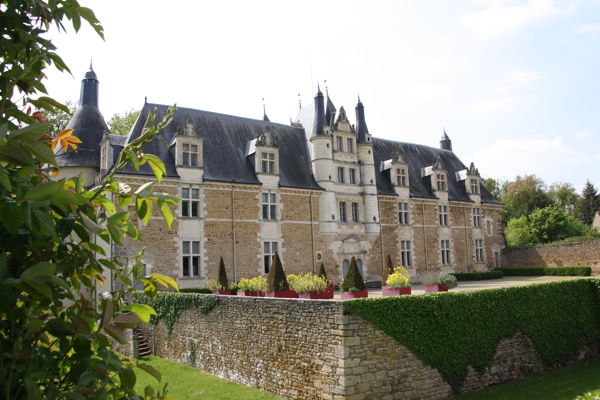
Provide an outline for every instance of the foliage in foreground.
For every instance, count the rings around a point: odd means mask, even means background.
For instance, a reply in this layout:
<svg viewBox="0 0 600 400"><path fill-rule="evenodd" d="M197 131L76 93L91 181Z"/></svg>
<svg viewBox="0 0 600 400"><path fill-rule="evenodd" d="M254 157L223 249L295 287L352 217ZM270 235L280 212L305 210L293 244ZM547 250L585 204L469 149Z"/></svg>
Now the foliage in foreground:
<svg viewBox="0 0 600 400"><path fill-rule="evenodd" d="M345 307L370 322L408 348L423 362L439 370L455 391L459 391L470 365L480 372L492 363L499 340L521 332L530 338L545 364L563 363L577 352L582 343L597 343L600 325L597 316L599 311L598 280L582 279L516 287L475 291L453 292L423 296L406 296L360 299L343 302Z"/></svg>

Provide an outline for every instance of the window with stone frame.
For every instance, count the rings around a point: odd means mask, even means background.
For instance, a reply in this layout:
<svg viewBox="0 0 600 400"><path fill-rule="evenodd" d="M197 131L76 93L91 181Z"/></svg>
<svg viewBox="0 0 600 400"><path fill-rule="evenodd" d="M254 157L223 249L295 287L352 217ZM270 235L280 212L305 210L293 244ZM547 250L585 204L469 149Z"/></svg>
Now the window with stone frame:
<svg viewBox="0 0 600 400"><path fill-rule="evenodd" d="M408 179L407 168L401 167L403 168L397 168L396 171L396 182L397 186L401 186L404 187L408 186Z"/></svg>
<svg viewBox="0 0 600 400"><path fill-rule="evenodd" d="M475 239L475 254L476 262L479 263L483 263L484 261L484 257L483 240L481 239Z"/></svg>
<svg viewBox="0 0 600 400"><path fill-rule="evenodd" d="M199 153L198 149L198 145L195 144L183 143L182 148L183 148L182 153L182 166L191 166L193 167L198 166Z"/></svg>
<svg viewBox="0 0 600 400"><path fill-rule="evenodd" d="M349 168L349 183L351 184L355 184L357 183L356 178L356 169L354 168Z"/></svg>
<svg viewBox="0 0 600 400"><path fill-rule="evenodd" d="M181 216L184 217L198 218L200 216L199 213L199 190L200 189L196 188L185 187L181 189Z"/></svg>
<svg viewBox="0 0 600 400"><path fill-rule="evenodd" d="M353 202L351 203L352 221L356 223L359 222L359 209L358 202Z"/></svg>
<svg viewBox="0 0 600 400"><path fill-rule="evenodd" d="M471 178L470 181L470 188L471 194L479 194L480 192L480 188L479 179L475 178Z"/></svg>
<svg viewBox="0 0 600 400"><path fill-rule="evenodd" d="M481 209L476 207L472 209L472 213L473 227L478 228L482 227L481 226Z"/></svg>
<svg viewBox="0 0 600 400"><path fill-rule="evenodd" d="M442 264L445 265L450 265L451 263L451 255L450 244L450 240L441 240L440 243L441 252Z"/></svg>
<svg viewBox="0 0 600 400"><path fill-rule="evenodd" d="M486 220L485 229L486 229L486 233L488 236L492 235L493 232L492 227L492 221L490 220Z"/></svg>
<svg viewBox="0 0 600 400"><path fill-rule="evenodd" d="M446 174L444 173L436 173L436 186L438 191L447 191L447 185Z"/></svg>
<svg viewBox="0 0 600 400"><path fill-rule="evenodd" d="M195 277L199 276L200 272L200 241L182 241L182 277Z"/></svg>
<svg viewBox="0 0 600 400"><path fill-rule="evenodd" d="M268 274L273 262L275 254L278 250L278 243L276 242L265 241L263 244L263 270L265 274Z"/></svg>
<svg viewBox="0 0 600 400"><path fill-rule="evenodd" d="M261 152L261 171L262 173L273 174L275 173L275 154L271 152Z"/></svg>
<svg viewBox="0 0 600 400"><path fill-rule="evenodd" d="M337 170L338 179L338 183L345 183L345 172L343 167L338 167Z"/></svg>
<svg viewBox="0 0 600 400"><path fill-rule="evenodd" d="M350 153L354 153L354 139L350 138L347 138L347 152Z"/></svg>
<svg viewBox="0 0 600 400"><path fill-rule="evenodd" d="M409 215L409 206L408 202L399 202L398 205L398 223L401 225L408 225L410 224Z"/></svg>
<svg viewBox="0 0 600 400"><path fill-rule="evenodd" d="M438 205L438 210L439 222L440 226L448 226L448 206L446 205Z"/></svg>
<svg viewBox="0 0 600 400"><path fill-rule="evenodd" d="M343 150L343 138L340 136L336 136L336 150L342 152Z"/></svg>
<svg viewBox="0 0 600 400"><path fill-rule="evenodd" d="M264 192L262 195L262 219L267 220L277 220L277 208L276 193L268 192Z"/></svg>
<svg viewBox="0 0 600 400"><path fill-rule="evenodd" d="M405 267L411 267L412 265L412 252L411 241L409 240L401 240L400 242L401 258L402 266Z"/></svg>
<svg viewBox="0 0 600 400"><path fill-rule="evenodd" d="M346 203L347 202L341 201L339 203L339 218L340 222L347 222Z"/></svg>

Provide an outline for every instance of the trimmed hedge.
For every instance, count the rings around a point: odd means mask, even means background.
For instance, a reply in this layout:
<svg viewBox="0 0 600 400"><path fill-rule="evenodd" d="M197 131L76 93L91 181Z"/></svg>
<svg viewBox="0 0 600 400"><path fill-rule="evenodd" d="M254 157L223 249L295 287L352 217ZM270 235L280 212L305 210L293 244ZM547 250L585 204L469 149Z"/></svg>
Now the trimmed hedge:
<svg viewBox="0 0 600 400"><path fill-rule="evenodd" d="M460 273L453 273L452 275L456 276L458 281L474 281L479 280L498 279L502 278L504 275L502 270L494 270L492 271L482 272Z"/></svg>
<svg viewBox="0 0 600 400"><path fill-rule="evenodd" d="M179 290L182 293L189 293L208 294L212 294L212 291L206 288L183 288Z"/></svg>
<svg viewBox="0 0 600 400"><path fill-rule="evenodd" d="M505 276L591 276L591 267L587 266L568 266L566 267L526 267L504 268L501 269Z"/></svg>
<svg viewBox="0 0 600 400"><path fill-rule="evenodd" d="M481 372L492 363L499 341L520 332L528 335L545 364L564 363L568 358L576 354L582 343L597 343L599 328L599 292L600 281L594 278L514 287L476 291L452 292L422 296L405 296L359 299L343 302L346 309L355 313L385 332L414 353L420 360L438 370L458 394L469 365Z"/></svg>
<svg viewBox="0 0 600 400"><path fill-rule="evenodd" d="M215 295L209 295L194 293L160 292L153 298L146 296L144 292L140 291L133 292L133 299L135 303L146 304L154 308L158 315L152 317L151 323L155 325L161 320L164 320L169 334L171 334L175 324L183 311L191 309L196 309L204 314L208 314L219 302L219 297Z"/></svg>

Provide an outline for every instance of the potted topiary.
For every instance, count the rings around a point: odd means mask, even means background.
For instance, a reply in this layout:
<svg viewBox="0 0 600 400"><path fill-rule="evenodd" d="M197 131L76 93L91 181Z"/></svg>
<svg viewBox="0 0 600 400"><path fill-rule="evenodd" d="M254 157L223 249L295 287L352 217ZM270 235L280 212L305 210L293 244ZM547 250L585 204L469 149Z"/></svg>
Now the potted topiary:
<svg viewBox="0 0 600 400"><path fill-rule="evenodd" d="M424 279L425 287L425 293L446 292L450 289L455 288L458 284L457 279L454 275L448 274L437 275L429 276Z"/></svg>
<svg viewBox="0 0 600 400"><path fill-rule="evenodd" d="M356 263L355 257L352 257L351 261L350 266L341 284L342 294L342 299L346 299L361 298L368 297L368 292L366 288L365 283Z"/></svg>
<svg viewBox="0 0 600 400"><path fill-rule="evenodd" d="M231 295L231 289L226 272L223 259L221 256L220 260L218 274L218 280L211 280L207 281L207 288L213 292L213 294L227 295Z"/></svg>
<svg viewBox="0 0 600 400"><path fill-rule="evenodd" d="M319 273L318 271L318 276L322 277L328 284L326 290L325 295L326 296L322 298L328 299L332 299L334 295L334 287L333 282L328 280L327 277L325 268L323 263L321 263L320 266Z"/></svg>
<svg viewBox="0 0 600 400"><path fill-rule="evenodd" d="M265 293L265 297L292 298L298 298L298 294L294 290L290 290L282 264L277 252L276 251L274 258L273 264L267 276L267 292Z"/></svg>
<svg viewBox="0 0 600 400"><path fill-rule="evenodd" d="M328 286L326 280L320 276L307 273L303 275L288 275L288 280L290 288L296 292L300 298L309 299L328 299L326 290Z"/></svg>
<svg viewBox="0 0 600 400"><path fill-rule="evenodd" d="M388 254L386 258L386 262L385 267L386 276L388 276L394 273L395 268L393 263L389 254Z"/></svg>
<svg viewBox="0 0 600 400"><path fill-rule="evenodd" d="M385 284L382 288L382 296L408 295L411 294L410 279L410 274L408 270L401 266L397 266L399 267L394 268L393 273L389 274Z"/></svg>
<svg viewBox="0 0 600 400"><path fill-rule="evenodd" d="M241 278L237 286L238 289L237 294L238 296L242 296L263 297L267 287L267 283L266 278L260 276L251 279L245 278Z"/></svg>

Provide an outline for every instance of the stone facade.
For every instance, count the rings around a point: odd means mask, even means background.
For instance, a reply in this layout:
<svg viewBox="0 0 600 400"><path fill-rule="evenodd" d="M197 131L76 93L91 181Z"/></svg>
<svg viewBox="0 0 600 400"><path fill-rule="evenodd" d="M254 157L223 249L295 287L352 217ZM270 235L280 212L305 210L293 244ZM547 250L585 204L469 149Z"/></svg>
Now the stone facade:
<svg viewBox="0 0 600 400"><path fill-rule="evenodd" d="M502 253L502 265L505 267L545 267L568 266L591 266L593 274L600 274L600 240L595 241L547 245L520 249L514 248L508 249L504 249Z"/></svg>
<svg viewBox="0 0 600 400"><path fill-rule="evenodd" d="M423 363L405 347L355 314L344 312L343 302L221 296L219 304L207 315L188 310L183 312L170 335L163 323L145 331L159 356L182 363L190 364L210 373L294 399L360 400L425 399L447 399L453 397L452 390L437 370ZM469 392L536 373L545 369L531 342L525 335L518 333L514 336L503 340L498 344L493 364L480 374L470 368L463 385L463 392ZM597 349L585 348L576 359L583 359L597 354Z"/></svg>

